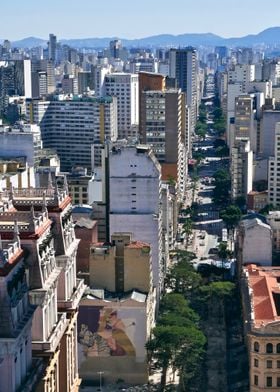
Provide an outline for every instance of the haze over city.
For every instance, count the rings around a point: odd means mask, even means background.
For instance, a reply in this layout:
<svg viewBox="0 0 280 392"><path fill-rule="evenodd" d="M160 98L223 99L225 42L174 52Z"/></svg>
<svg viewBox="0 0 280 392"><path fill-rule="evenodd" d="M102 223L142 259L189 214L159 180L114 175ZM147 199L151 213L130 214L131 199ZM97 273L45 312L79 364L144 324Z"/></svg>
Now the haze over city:
<svg viewBox="0 0 280 392"><path fill-rule="evenodd" d="M112 0L100 1L85 0L81 3L73 0L50 0L46 3L42 3L36 0L27 0L24 4L24 13L21 9L23 3L19 0L11 2L1 2L1 14L5 16L1 21L1 39L7 37L12 40L17 40L29 36L37 36L41 38L47 38L49 31L53 31L61 38L113 37L128 38L137 38L166 33L174 34L191 33L203 33L210 32L226 37L237 37L258 32L268 27L279 25L280 2L276 0L269 0L264 3L260 1L250 0L211 0L199 0L193 1L175 0L168 2L157 0L152 1L144 0L137 2L129 0L116 1ZM11 19L14 24L17 28L11 28Z"/></svg>

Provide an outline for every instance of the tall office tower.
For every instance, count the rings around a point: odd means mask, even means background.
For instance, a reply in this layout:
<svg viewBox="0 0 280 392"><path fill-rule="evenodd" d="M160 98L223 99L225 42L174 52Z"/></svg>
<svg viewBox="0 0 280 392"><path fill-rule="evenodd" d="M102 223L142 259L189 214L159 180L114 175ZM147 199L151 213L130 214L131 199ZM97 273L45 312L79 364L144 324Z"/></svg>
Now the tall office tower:
<svg viewBox="0 0 280 392"><path fill-rule="evenodd" d="M139 133L140 139L144 144L146 139L145 125L144 128L142 120L145 116L146 111L145 106L145 96L144 92L152 90L153 91L163 91L165 88L165 76L159 74L151 73L141 72L138 74L139 78Z"/></svg>
<svg viewBox="0 0 280 392"><path fill-rule="evenodd" d="M186 104L190 107L191 113L191 132L193 135L196 123L198 98L197 93L197 76L198 72L197 55L197 51L193 47L189 47L184 49L171 49L169 54L170 68L170 72L169 76L176 79L177 83L177 87L181 89L186 95Z"/></svg>
<svg viewBox="0 0 280 392"><path fill-rule="evenodd" d="M158 294L163 286L163 276L165 269L165 260L162 253L162 227L161 178L161 168L155 156L152 151L148 146L139 145L135 147L125 147L113 148L109 155L109 204L110 208L109 213L109 225L111 234L122 231L131 232L133 240L142 241L151 244L152 265L153 273L153 286L157 288Z"/></svg>
<svg viewBox="0 0 280 392"><path fill-rule="evenodd" d="M92 170L92 144L102 145L105 140L117 140L117 105L116 98L112 97L96 98L84 98L76 98L72 100L57 100L51 101L29 100L27 103L27 118L32 122L39 124L41 128L43 144L44 148L51 148L56 150L61 162L61 170L70 172L73 166L81 166ZM101 151L95 156L96 164L101 160Z"/></svg>
<svg viewBox="0 0 280 392"><path fill-rule="evenodd" d="M269 157L268 172L268 203L276 206L280 206L280 190L279 186L280 180L280 175L279 171L280 163L280 122L276 124L275 128L274 145L274 156Z"/></svg>
<svg viewBox="0 0 280 392"><path fill-rule="evenodd" d="M134 127L139 124L139 108L138 75L134 74L118 73L113 73L105 76L105 95L115 97L117 98L118 114L118 137L127 139L128 137L135 136L133 131Z"/></svg>
<svg viewBox="0 0 280 392"><path fill-rule="evenodd" d="M179 89L170 89L163 91L146 91L142 93L144 98L143 102L141 123L145 142L151 146L157 158L162 165L162 173L164 179L173 178L176 182L178 186L178 193L179 199L184 195L186 176L187 175L186 166L187 155L186 150L186 109L185 94Z"/></svg>
<svg viewBox="0 0 280 392"><path fill-rule="evenodd" d="M53 62L57 61L56 60L56 56L57 42L57 37L53 34L49 34L48 51L48 59Z"/></svg>
<svg viewBox="0 0 280 392"><path fill-rule="evenodd" d="M120 51L122 48L122 44L121 40L115 39L117 40L110 41L110 56L113 58L120 58Z"/></svg>
<svg viewBox="0 0 280 392"><path fill-rule="evenodd" d="M253 153L250 147L250 141L245 139L238 141L238 143L231 150L231 195L233 200L239 197L247 198L248 193L252 191L253 179Z"/></svg>

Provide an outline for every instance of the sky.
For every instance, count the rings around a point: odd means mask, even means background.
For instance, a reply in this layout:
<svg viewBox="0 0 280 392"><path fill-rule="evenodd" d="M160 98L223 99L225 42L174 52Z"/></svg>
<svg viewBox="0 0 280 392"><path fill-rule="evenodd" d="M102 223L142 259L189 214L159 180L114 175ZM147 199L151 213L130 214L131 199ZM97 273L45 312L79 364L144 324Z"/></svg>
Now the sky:
<svg viewBox="0 0 280 392"><path fill-rule="evenodd" d="M49 32L56 34L58 38L116 37L123 38L139 38L166 33L170 34L197 33L211 32L226 37L237 37L249 34L255 34L267 28L280 25L280 0L143 0L49 0L45 1L35 0L1 0L0 29L0 39L16 40L30 36L34 36L47 39Z"/></svg>

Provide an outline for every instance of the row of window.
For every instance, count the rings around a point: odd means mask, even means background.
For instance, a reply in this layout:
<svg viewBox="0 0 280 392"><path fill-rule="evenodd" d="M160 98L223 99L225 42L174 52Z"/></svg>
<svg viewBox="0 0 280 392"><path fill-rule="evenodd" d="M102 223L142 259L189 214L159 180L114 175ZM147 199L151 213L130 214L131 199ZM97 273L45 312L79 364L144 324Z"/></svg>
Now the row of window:
<svg viewBox="0 0 280 392"><path fill-rule="evenodd" d="M273 387L273 378L271 376L267 376L269 377L266 377L266 387ZM256 375L254 375L254 385L257 386L259 385L259 377ZM277 377L276 382L276 387L280 387L280 377Z"/></svg>
<svg viewBox="0 0 280 392"><path fill-rule="evenodd" d="M274 353L274 345L271 343L267 343L266 346L266 353L270 353L268 354ZM258 342L254 342L254 350L255 352L259 352L260 348L260 346ZM280 344L279 342L276 346L276 353L280 354Z"/></svg>
<svg viewBox="0 0 280 392"><path fill-rule="evenodd" d="M269 360L267 360L266 363L266 367L267 369L271 369L274 368L273 363L275 361ZM259 360L255 358L254 361L254 367L259 367ZM279 369L280 369L280 360L277 360L276 363L276 368Z"/></svg>

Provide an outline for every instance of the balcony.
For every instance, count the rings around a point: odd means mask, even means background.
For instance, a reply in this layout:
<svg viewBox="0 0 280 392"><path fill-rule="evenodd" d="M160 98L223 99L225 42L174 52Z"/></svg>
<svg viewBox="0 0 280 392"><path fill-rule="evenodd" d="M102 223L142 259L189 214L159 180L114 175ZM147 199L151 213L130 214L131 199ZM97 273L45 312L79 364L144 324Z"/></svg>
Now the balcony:
<svg viewBox="0 0 280 392"><path fill-rule="evenodd" d="M54 326L51 332L47 341L32 341L32 350L36 352L40 352L53 353L55 352L62 338L69 323L69 320L66 319L66 314L64 313L58 313L58 320L56 324Z"/></svg>
<svg viewBox="0 0 280 392"><path fill-rule="evenodd" d="M69 311L77 309L77 308L85 290L86 286L83 279L77 279L76 282L76 287L74 287L71 297L67 300L63 301L58 301L58 307L60 311Z"/></svg>

